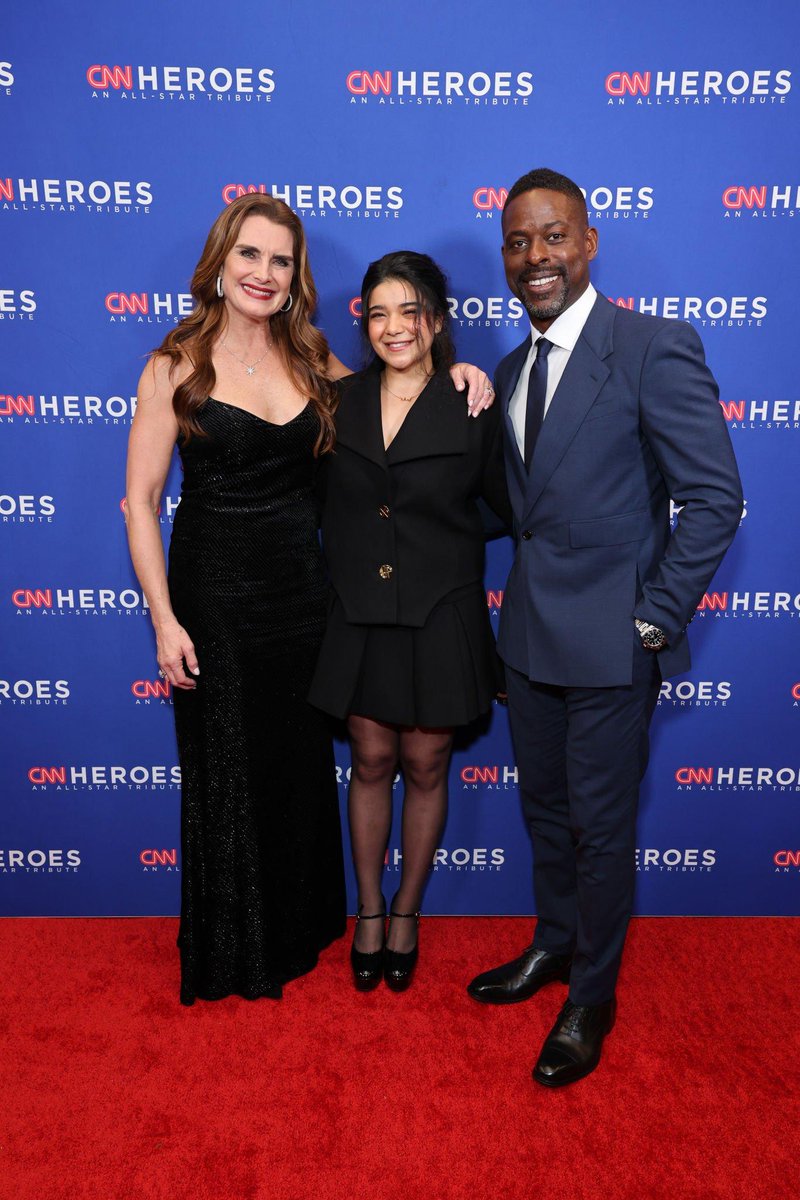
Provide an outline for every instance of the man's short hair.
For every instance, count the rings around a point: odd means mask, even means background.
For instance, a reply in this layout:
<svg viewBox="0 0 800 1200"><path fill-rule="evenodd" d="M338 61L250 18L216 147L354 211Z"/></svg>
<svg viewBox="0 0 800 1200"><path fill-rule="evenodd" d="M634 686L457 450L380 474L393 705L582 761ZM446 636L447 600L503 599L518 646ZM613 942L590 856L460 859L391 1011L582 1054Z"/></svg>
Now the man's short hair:
<svg viewBox="0 0 800 1200"><path fill-rule="evenodd" d="M505 206L520 195L532 190L541 189L559 192L568 196L577 202L584 214L588 224L588 212L584 195L578 186L568 177L560 173L547 168L538 168L530 171L517 180L508 193Z"/></svg>

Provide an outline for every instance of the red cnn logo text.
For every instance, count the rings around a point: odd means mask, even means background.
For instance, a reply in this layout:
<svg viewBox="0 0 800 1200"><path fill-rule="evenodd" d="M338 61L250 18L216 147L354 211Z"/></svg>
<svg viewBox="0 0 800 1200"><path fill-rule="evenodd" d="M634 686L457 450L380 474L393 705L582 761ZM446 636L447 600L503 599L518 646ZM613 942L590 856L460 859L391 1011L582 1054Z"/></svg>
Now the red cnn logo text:
<svg viewBox="0 0 800 1200"><path fill-rule="evenodd" d="M481 211L488 211L494 209L502 210L506 202L508 193L506 188L495 189L483 187L475 190L472 197L474 207Z"/></svg>
<svg viewBox="0 0 800 1200"><path fill-rule="evenodd" d="M94 64L87 69L86 76L88 82L92 88L103 90L110 88L117 90L124 88L130 90L133 85L132 66L121 67L117 65L110 67L106 65Z"/></svg>
<svg viewBox="0 0 800 1200"><path fill-rule="evenodd" d="M149 310L149 299L147 293L134 293L128 294L113 292L105 296L105 307L111 313L116 315L131 314L147 314Z"/></svg>
<svg viewBox="0 0 800 1200"><path fill-rule="evenodd" d="M58 767L40 767L31 767L28 772L28 778L31 783L35 785L58 783L64 784L66 781L66 769L64 766Z"/></svg>
<svg viewBox="0 0 800 1200"><path fill-rule="evenodd" d="M347 88L352 93L358 95L365 95L369 93L373 95L383 94L387 95L391 94L392 86L392 70L371 72L362 70L353 70L348 75L346 81Z"/></svg>
<svg viewBox="0 0 800 1200"><path fill-rule="evenodd" d="M17 589L12 594L12 603L18 608L31 608L52 607L52 588L44 589Z"/></svg>
<svg viewBox="0 0 800 1200"><path fill-rule="evenodd" d="M713 783L714 767L681 767L675 773L675 779L680 784L692 784L696 783L705 784Z"/></svg>
<svg viewBox="0 0 800 1200"><path fill-rule="evenodd" d="M608 75L605 82L605 87L608 94L613 96L638 95L649 95L651 83L651 71L643 72L613 72Z"/></svg>
<svg viewBox="0 0 800 1200"><path fill-rule="evenodd" d="M136 680L131 686L132 694L136 697L141 699L154 698L169 698L171 694L171 684L169 680L165 679L160 679L156 680Z"/></svg>
<svg viewBox="0 0 800 1200"><path fill-rule="evenodd" d="M153 866L168 865L175 866L177 862L177 850L174 848L170 850L143 849L139 856L141 863L146 866Z"/></svg>
<svg viewBox="0 0 800 1200"><path fill-rule="evenodd" d="M35 403L33 395L24 396L20 395L15 397L9 394L0 394L0 416L29 415L34 415L35 407Z"/></svg>
<svg viewBox="0 0 800 1200"><path fill-rule="evenodd" d="M460 775L462 782L467 783L497 783L499 778L499 768L496 766L467 766L462 769Z"/></svg>
<svg viewBox="0 0 800 1200"><path fill-rule="evenodd" d="M732 186L725 189L722 195L723 205L729 209L739 209L743 207L749 209L758 208L762 209L766 207L767 195L767 185L757 187L753 186L748 187L738 186Z"/></svg>
<svg viewBox="0 0 800 1200"><path fill-rule="evenodd" d="M720 593L713 592L705 594L697 607L697 611L711 611L718 610L723 611L727 609L728 605L728 591Z"/></svg>

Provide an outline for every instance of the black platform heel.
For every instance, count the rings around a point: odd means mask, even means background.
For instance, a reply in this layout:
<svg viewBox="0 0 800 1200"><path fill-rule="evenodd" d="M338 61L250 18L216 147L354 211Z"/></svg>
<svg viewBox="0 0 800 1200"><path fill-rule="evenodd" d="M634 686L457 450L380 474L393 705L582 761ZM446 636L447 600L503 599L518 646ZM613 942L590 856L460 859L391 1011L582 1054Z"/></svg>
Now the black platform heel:
<svg viewBox="0 0 800 1200"><path fill-rule="evenodd" d="M386 947L384 951L384 978L387 985L393 992L404 992L410 984L418 956L418 943L412 950L407 952L394 951ZM415 919L418 927L421 912L405 913L395 912L392 906L389 914L390 918Z"/></svg>
<svg viewBox="0 0 800 1200"><path fill-rule="evenodd" d="M353 944L350 951L350 958L355 988L363 993L376 989L383 975L385 948L385 930L383 944L379 950L367 953L358 951ZM359 904L359 910L356 916L356 923L365 920L380 919L385 921L386 916L385 901L382 912L374 914L362 914L361 910L363 906Z"/></svg>

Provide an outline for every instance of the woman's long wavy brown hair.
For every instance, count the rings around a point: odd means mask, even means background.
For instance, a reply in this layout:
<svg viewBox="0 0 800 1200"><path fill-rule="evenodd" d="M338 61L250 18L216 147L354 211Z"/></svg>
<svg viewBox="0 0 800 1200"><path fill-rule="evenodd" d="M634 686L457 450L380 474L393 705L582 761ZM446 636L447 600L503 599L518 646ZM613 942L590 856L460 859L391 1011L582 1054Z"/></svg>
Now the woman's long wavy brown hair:
<svg viewBox="0 0 800 1200"><path fill-rule="evenodd" d="M288 372L302 395L308 396L317 413L321 429L313 451L316 455L331 450L335 440L333 416L335 389L326 375L329 350L325 336L311 324L311 318L317 302L317 294L310 267L304 230L299 218L283 201L264 194L245 194L234 200L218 217L209 232L203 252L192 277L190 288L195 304L193 310L166 337L156 352L172 359L171 371L186 357L193 370L174 390L173 407L182 436L186 439L203 432L196 418L197 412L213 393L216 381L212 358L213 347L224 330L227 320L224 302L217 294L216 281L225 259L237 241L242 224L247 217L257 215L289 229L293 238L295 267L290 288L293 304L288 312L278 312L270 319L270 334Z"/></svg>

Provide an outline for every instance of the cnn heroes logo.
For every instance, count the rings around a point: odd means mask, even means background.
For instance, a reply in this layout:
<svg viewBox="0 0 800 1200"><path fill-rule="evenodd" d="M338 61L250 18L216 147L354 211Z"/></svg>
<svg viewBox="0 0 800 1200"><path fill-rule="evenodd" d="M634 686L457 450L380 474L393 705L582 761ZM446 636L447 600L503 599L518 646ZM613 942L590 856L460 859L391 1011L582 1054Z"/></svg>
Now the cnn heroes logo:
<svg viewBox="0 0 800 1200"><path fill-rule="evenodd" d="M636 185L625 185L605 186L600 185L588 189L580 187L586 201L590 221L609 219L620 220L645 219L649 217L654 206L654 186ZM474 219L493 220L497 212L501 213L507 200L508 189L482 186L475 189L472 195L472 204L476 211Z"/></svg>
<svg viewBox="0 0 800 1200"><path fill-rule="evenodd" d="M723 71L716 69L694 70L647 70L613 70L605 77L605 87L608 106L621 107L628 105L640 107L665 106L707 106L713 104L742 109L757 105L785 104L787 95L792 91L792 70L742 69Z"/></svg>
<svg viewBox="0 0 800 1200"><path fill-rule="evenodd" d="M471 847L462 847L450 848L440 847L435 850L432 861L433 870L465 872L499 871L506 864L506 852L505 848ZM397 872L402 871L402 854L399 848L390 848L385 855L384 866L386 871Z"/></svg>
<svg viewBox="0 0 800 1200"><path fill-rule="evenodd" d="M86 79L92 100L188 102L269 104L276 88L273 69L266 67L237 67L219 66L204 68L199 66L157 65L146 66L91 64L86 71Z"/></svg>
<svg viewBox="0 0 800 1200"><path fill-rule="evenodd" d="M0 61L0 92L10 96L12 92L15 79L12 63L7 61Z"/></svg>
<svg viewBox="0 0 800 1200"><path fill-rule="evenodd" d="M37 307L35 292L31 289L0 289L0 322L7 321L33 321Z"/></svg>
<svg viewBox="0 0 800 1200"><path fill-rule="evenodd" d="M18 849L0 848L0 874L21 874L36 875L73 874L77 872L81 865L80 851L76 849Z"/></svg>
<svg viewBox="0 0 800 1200"><path fill-rule="evenodd" d="M138 324L158 325L178 323L193 311L194 301L190 293L129 292L114 291L106 294L103 305L108 315L108 322L115 325Z"/></svg>
<svg viewBox="0 0 800 1200"><path fill-rule="evenodd" d="M635 854L637 873L709 873L716 864L717 849L684 848L686 849L673 848L662 850L654 848L637 848Z"/></svg>
<svg viewBox="0 0 800 1200"><path fill-rule="evenodd" d="M732 695L732 684L728 681L698 680L682 680L678 682L666 680L662 682L657 703L659 707L686 708L709 708L726 707Z"/></svg>
<svg viewBox="0 0 800 1200"><path fill-rule="evenodd" d="M172 706L172 685L168 679L157 678L153 680L149 679L142 679L134 680L129 687L135 705L147 707L155 705L159 707Z"/></svg>
<svg viewBox="0 0 800 1200"><path fill-rule="evenodd" d="M723 216L727 219L741 219L744 214L753 218L772 218L787 217L794 218L800 207L800 184L750 185L733 184L725 188L722 193Z"/></svg>
<svg viewBox="0 0 800 1200"><path fill-rule="evenodd" d="M53 495L14 495L6 494L0 496L0 524L38 524L47 523L51 525L56 509Z"/></svg>
<svg viewBox="0 0 800 1200"><path fill-rule="evenodd" d="M696 611L696 617L701 618L757 620L797 619L800 615L800 593L794 594L788 591L716 591L705 593Z"/></svg>
<svg viewBox="0 0 800 1200"><path fill-rule="evenodd" d="M26 774L32 791L37 792L51 790L60 792L89 791L116 791L122 788L129 790L174 790L181 787L180 766L163 764L126 766L93 764L89 765L31 766Z"/></svg>
<svg viewBox="0 0 800 1200"><path fill-rule="evenodd" d="M525 311L520 301L515 297L506 295L502 296L482 295L482 296L448 297L448 304L452 324L464 328L517 328L526 318ZM350 300L348 308L354 326L359 325L362 318L362 306L360 296L355 296Z"/></svg>
<svg viewBox="0 0 800 1200"><path fill-rule="evenodd" d="M760 792L766 789L783 792L800 792L800 768L793 766L746 765L740 766L711 766L683 765L673 772L678 791L737 791Z"/></svg>
<svg viewBox="0 0 800 1200"><path fill-rule="evenodd" d="M708 297L682 296L644 297L609 297L610 302L618 306L661 317L691 321L705 329L724 329L748 327L761 327L769 309L766 296L731 296L719 295Z"/></svg>
<svg viewBox="0 0 800 1200"><path fill-rule="evenodd" d="M515 764L501 764L481 765L471 764L463 766L459 772L459 779L462 790L484 791L513 790L518 790L518 770Z"/></svg>
<svg viewBox="0 0 800 1200"><path fill-rule="evenodd" d="M376 104L386 106L413 106L446 107L455 105L473 107L506 107L527 106L534 89L532 72L491 71L429 70L400 70L396 69L372 70L357 68L347 74L345 82L351 105Z"/></svg>
<svg viewBox="0 0 800 1200"><path fill-rule="evenodd" d="M144 181L116 180L96 180L17 178L0 178L0 211L77 213L149 214L153 199L152 184Z"/></svg>
<svg viewBox="0 0 800 1200"><path fill-rule="evenodd" d="M785 400L750 400L720 401L724 416L729 429L741 432L747 430L770 430L783 431L800 429L800 400Z"/></svg>
<svg viewBox="0 0 800 1200"><path fill-rule="evenodd" d="M54 395L17 394L0 392L0 425L13 424L45 426L71 426L130 425L136 409L136 396Z"/></svg>
<svg viewBox="0 0 800 1200"><path fill-rule="evenodd" d="M125 588L119 591L109 588L85 588L21 587L11 591L10 600L18 616L31 616L35 614L45 617L74 615L106 617L110 614L122 616L140 616L149 615L149 606L144 594L132 588Z"/></svg>
<svg viewBox="0 0 800 1200"><path fill-rule="evenodd" d="M145 848L139 852L138 860L142 868L142 872L150 874L159 873L179 873L178 856L177 848L165 849Z"/></svg>
<svg viewBox="0 0 800 1200"><path fill-rule="evenodd" d="M800 874L800 849L780 849L773 854L774 874Z"/></svg>
<svg viewBox="0 0 800 1200"><path fill-rule="evenodd" d="M10 680L0 679L0 705L9 704L16 707L39 706L64 706L68 703L71 693L69 681L45 679L30 680L26 679Z"/></svg>
<svg viewBox="0 0 800 1200"><path fill-rule="evenodd" d="M397 219L404 206L403 189L398 185L361 184L349 183L342 185L327 183L290 184L242 183L227 183L222 190L222 201L227 205L240 196L247 194L265 194L283 201L304 219L334 216L340 219Z"/></svg>

